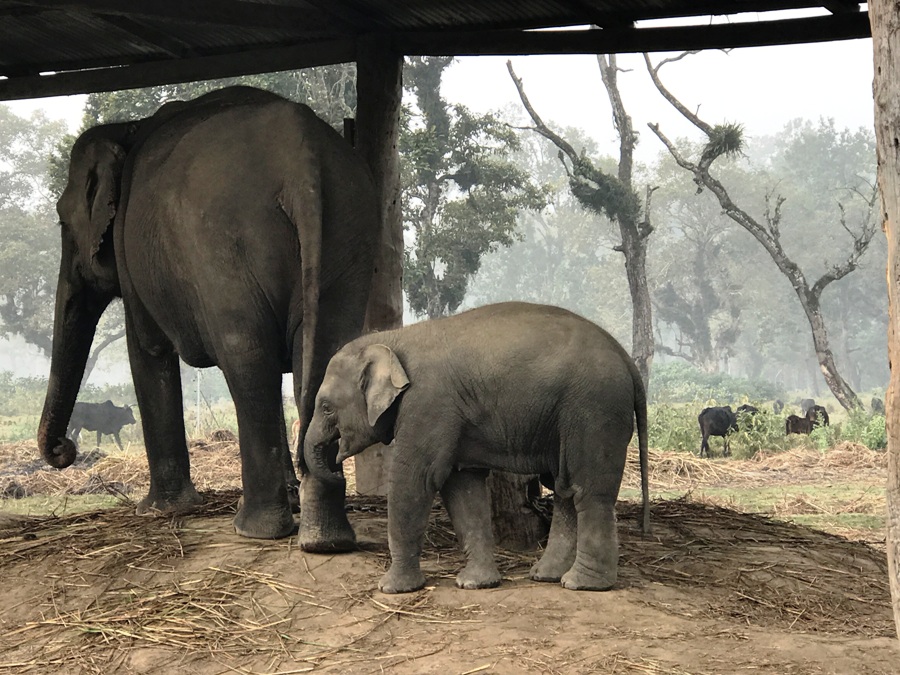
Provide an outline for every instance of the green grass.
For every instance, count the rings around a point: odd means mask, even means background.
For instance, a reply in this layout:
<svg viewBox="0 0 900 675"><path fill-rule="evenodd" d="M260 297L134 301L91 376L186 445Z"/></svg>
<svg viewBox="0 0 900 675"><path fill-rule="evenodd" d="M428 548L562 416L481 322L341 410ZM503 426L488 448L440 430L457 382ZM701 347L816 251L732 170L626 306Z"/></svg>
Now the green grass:
<svg viewBox="0 0 900 675"><path fill-rule="evenodd" d="M113 507L121 503L120 498L110 495L37 495L18 499L0 499L0 512L22 516L55 515L60 516Z"/></svg>
<svg viewBox="0 0 900 675"><path fill-rule="evenodd" d="M780 519L828 531L856 530L867 531L877 534L884 532L886 526L884 486L867 483L830 483L826 484L786 485L748 488L728 487L698 487L689 491L681 490L653 491L651 485L651 497L655 499L677 499L687 496L694 501L707 502L744 512L771 515ZM635 501L640 499L640 491L633 489L621 489L620 498Z"/></svg>

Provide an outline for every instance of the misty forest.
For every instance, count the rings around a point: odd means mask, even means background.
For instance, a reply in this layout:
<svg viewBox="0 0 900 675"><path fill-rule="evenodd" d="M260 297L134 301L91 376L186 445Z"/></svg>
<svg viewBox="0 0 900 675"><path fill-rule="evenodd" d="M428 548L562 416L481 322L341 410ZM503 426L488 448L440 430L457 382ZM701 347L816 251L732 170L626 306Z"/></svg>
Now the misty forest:
<svg viewBox="0 0 900 675"><path fill-rule="evenodd" d="M560 305L601 324L630 351L649 386L653 447L697 451L696 415L703 406L753 404L762 409L764 433L746 434L738 454L785 447L784 420L771 412L774 401L795 412L801 398L814 398L845 423L812 433L820 449L849 439L879 450L884 447L884 416L873 415L888 379L885 249L877 205L874 131L840 128L829 118L791 120L775 135L759 135L740 121L705 120L666 85L667 72L688 65L690 56L646 59L646 73L621 71L614 56L599 56L596 81L580 85L597 87L609 102L609 132L620 150L608 157L581 128L561 128L543 116L540 96L507 64L520 101L505 110L480 115L443 97L441 83L452 58L407 58L403 76L405 93L400 144L403 199L405 322L439 317L487 303L514 299ZM3 441L33 439L49 369L54 297L60 250L55 203L66 181L68 152L74 139L64 124L36 112L26 120L0 104L0 325L5 338L0 397ZM305 102L337 129L356 112L354 65L89 95L81 130L97 124L149 116L166 101L191 98L228 84L247 83ZM133 403L120 304L113 304L100 323L79 400ZM183 369L188 432L235 426L224 379L214 370ZM688 138L671 135L664 125L635 129L618 80L649 75L659 94L658 104L679 111L697 132ZM651 163L634 160L637 145L653 148Z"/></svg>

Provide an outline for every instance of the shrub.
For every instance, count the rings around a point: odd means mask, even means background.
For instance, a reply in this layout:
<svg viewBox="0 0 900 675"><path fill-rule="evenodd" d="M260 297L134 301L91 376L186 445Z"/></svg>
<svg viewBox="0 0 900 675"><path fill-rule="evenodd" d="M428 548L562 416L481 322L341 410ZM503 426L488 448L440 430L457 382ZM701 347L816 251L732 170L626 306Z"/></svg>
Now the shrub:
<svg viewBox="0 0 900 675"><path fill-rule="evenodd" d="M752 400L768 400L783 396L783 392L774 384L764 381L733 377L723 373L703 373L687 363L673 362L654 366L651 375L648 394L651 401L655 403L683 403L714 399L724 401L738 401L748 398Z"/></svg>

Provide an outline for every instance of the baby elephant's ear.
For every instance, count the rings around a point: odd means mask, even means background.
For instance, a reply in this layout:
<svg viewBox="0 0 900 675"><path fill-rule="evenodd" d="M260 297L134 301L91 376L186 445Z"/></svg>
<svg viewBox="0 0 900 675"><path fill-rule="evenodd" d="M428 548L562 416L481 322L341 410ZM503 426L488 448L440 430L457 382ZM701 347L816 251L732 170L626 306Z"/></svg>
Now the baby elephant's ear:
<svg viewBox="0 0 900 675"><path fill-rule="evenodd" d="M363 350L362 357L365 363L365 375L363 381L363 391L366 399L368 419L370 426L374 427L377 421L387 410L401 393L407 389L410 383L406 373L393 351L385 345L375 344L367 347Z"/></svg>

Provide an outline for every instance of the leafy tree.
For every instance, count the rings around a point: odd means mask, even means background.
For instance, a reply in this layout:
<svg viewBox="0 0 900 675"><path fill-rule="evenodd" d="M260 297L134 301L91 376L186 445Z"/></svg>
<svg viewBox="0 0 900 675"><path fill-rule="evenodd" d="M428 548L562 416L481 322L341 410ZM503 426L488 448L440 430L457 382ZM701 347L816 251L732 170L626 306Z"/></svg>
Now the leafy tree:
<svg viewBox="0 0 900 675"><path fill-rule="evenodd" d="M545 204L545 195L509 157L521 146L516 132L493 114L476 115L463 106L453 106L442 98L440 88L442 74L452 62L452 57L414 57L407 60L404 75L406 86L415 97L416 108L406 110L407 122L401 132L401 167L404 192L404 227L413 239L406 251L404 263L404 286L412 311L432 318L452 313L463 301L469 281L478 270L483 256L501 246L510 246L518 237L515 230L517 215L524 210L540 210Z"/></svg>
<svg viewBox="0 0 900 675"><path fill-rule="evenodd" d="M83 128L102 123L137 119L150 116L164 103L175 100L188 100L227 86L240 85L251 86L272 91L288 99L305 103L336 129L341 129L343 119L354 116L356 107L355 64L349 63L325 67L158 86L146 88L90 94L86 103Z"/></svg>
<svg viewBox="0 0 900 675"><path fill-rule="evenodd" d="M602 325L625 344L630 337L630 325L621 318L631 314L627 282L619 270L620 254L613 249L619 241L606 218L586 209L571 193L567 176L561 171L555 144L537 133L523 136L521 148L513 157L522 169L546 187L547 207L541 211L523 211L518 216L517 232L522 238L510 246L485 255L481 268L470 284L464 305L469 306L514 299L554 304L571 310ZM562 134L574 145L595 158L604 171L615 171L615 159L598 156L595 142L578 129L563 129Z"/></svg>
<svg viewBox="0 0 900 675"><path fill-rule="evenodd" d="M35 112L28 118L18 117L6 106L0 106L0 224L4 244L0 249L0 328L6 336L19 335L48 355L52 345L53 308L59 256L59 234L54 207L55 199L48 181L48 157L66 132L65 123L50 120L41 112Z"/></svg>
<svg viewBox="0 0 900 675"><path fill-rule="evenodd" d="M705 373L716 373L735 353L735 345L741 333L744 303L742 278L734 262L740 258L734 235L720 209L707 200L696 200L694 186L672 160L662 156L653 175L653 182L658 188L654 196L656 233L654 269L665 271L655 282L654 307L660 337L656 347L658 352L684 359ZM682 152L690 152L690 148L683 148Z"/></svg>

